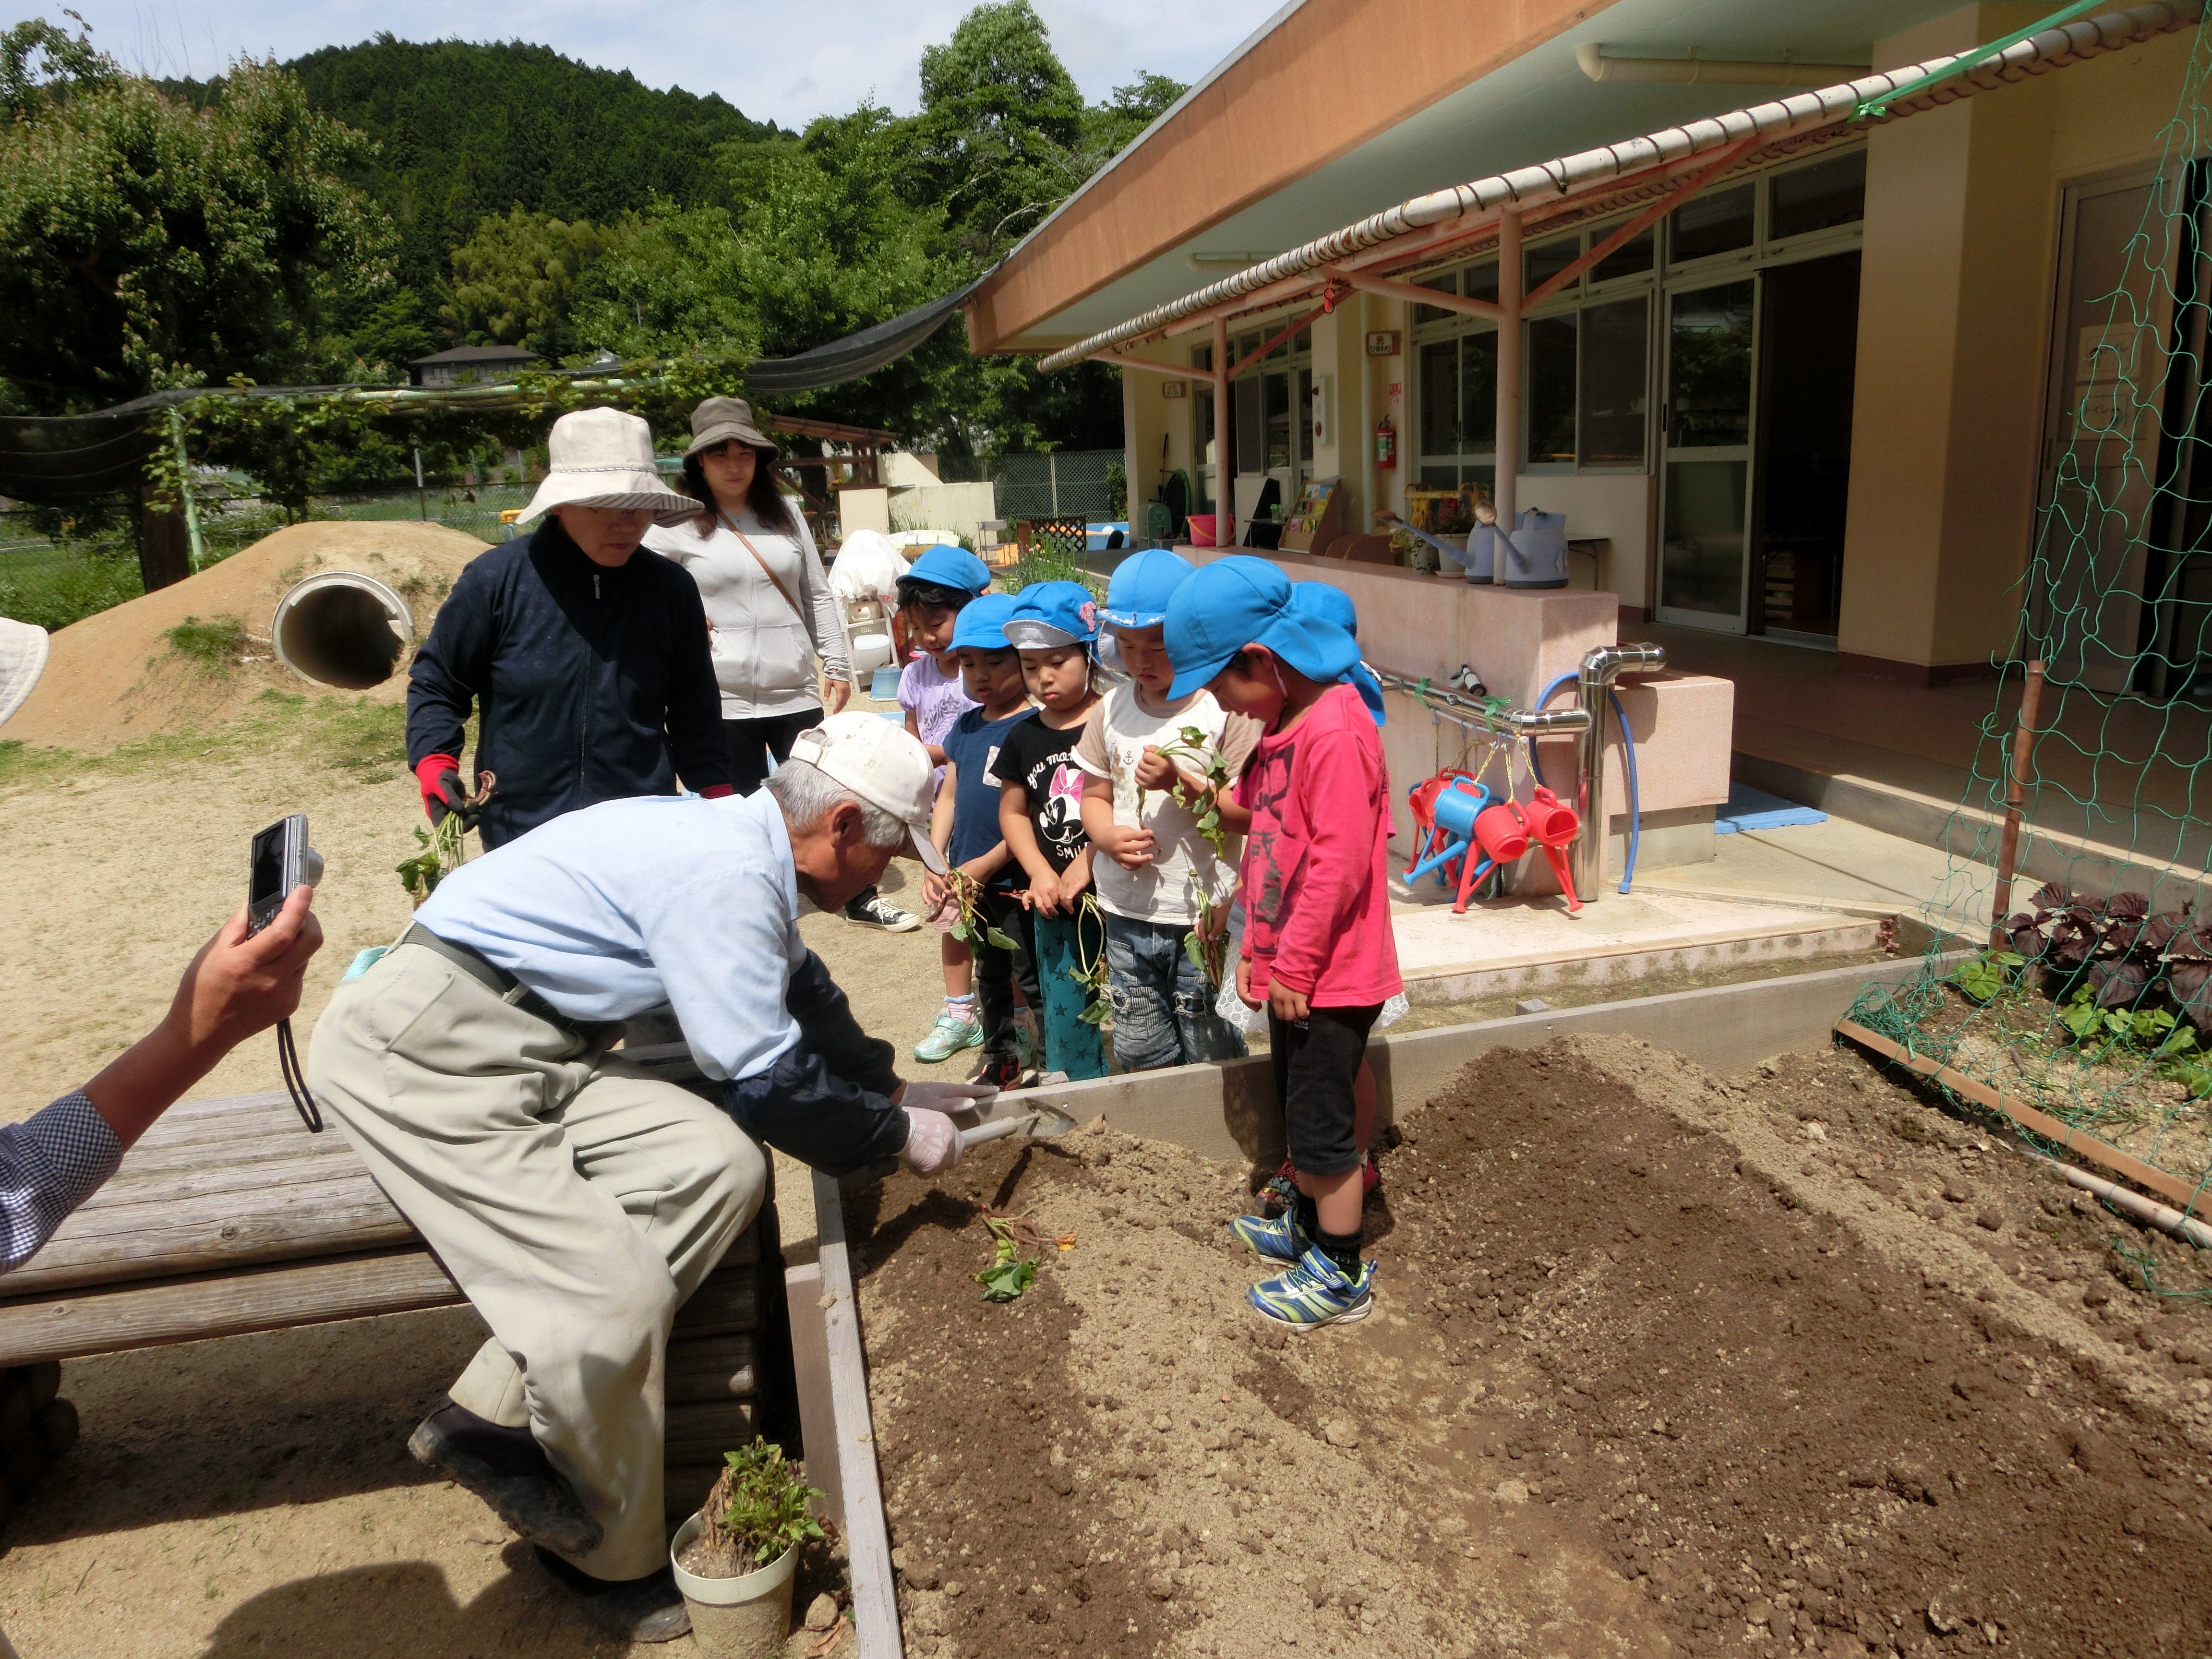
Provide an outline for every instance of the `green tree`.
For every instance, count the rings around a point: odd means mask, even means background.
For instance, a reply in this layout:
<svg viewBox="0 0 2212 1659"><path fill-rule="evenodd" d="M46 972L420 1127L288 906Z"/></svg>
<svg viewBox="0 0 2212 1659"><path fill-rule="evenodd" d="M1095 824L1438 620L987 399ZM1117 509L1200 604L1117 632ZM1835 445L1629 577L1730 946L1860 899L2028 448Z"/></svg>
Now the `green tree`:
<svg viewBox="0 0 2212 1659"><path fill-rule="evenodd" d="M588 221L567 222L550 215L529 213L519 206L480 222L472 238L452 252L452 299L440 312L471 343L518 344L556 358L575 349L568 326L569 310L577 283L607 246L604 233Z"/></svg>
<svg viewBox="0 0 2212 1659"><path fill-rule="evenodd" d="M1080 92L1050 46L1048 30L1028 0L999 0L971 9L945 45L925 49L921 67L921 108L915 135L951 225L969 253L988 258L1035 225L1088 173L1076 169L1085 113Z"/></svg>
<svg viewBox="0 0 2212 1659"><path fill-rule="evenodd" d="M58 45L51 25L19 24L0 37L0 70L14 118L0 132L0 370L18 407L48 412L112 402L154 389L244 375L261 381L295 379L330 362L325 334L337 302L386 289L387 222L367 197L340 177L366 146L362 137L309 108L296 81L271 64L240 59L198 108L100 58L82 33Z"/></svg>

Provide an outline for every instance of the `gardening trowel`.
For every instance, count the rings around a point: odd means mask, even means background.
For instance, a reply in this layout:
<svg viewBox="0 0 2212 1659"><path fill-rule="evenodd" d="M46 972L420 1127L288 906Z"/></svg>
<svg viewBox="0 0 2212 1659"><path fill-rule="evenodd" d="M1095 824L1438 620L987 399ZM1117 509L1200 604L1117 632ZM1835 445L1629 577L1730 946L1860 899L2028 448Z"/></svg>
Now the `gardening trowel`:
<svg viewBox="0 0 2212 1659"><path fill-rule="evenodd" d="M1056 1138L1076 1126L1076 1120L1062 1108L1046 1103L1038 1103L1037 1110L991 1121L973 1128L958 1132L963 1154L981 1144L1020 1133L1036 1139Z"/></svg>

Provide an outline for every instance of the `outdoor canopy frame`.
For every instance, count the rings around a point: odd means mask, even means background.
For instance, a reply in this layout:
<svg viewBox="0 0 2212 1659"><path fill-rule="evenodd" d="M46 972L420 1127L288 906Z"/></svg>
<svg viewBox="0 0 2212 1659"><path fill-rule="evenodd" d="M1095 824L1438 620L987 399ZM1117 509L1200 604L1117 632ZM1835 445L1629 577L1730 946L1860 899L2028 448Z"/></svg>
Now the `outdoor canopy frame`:
<svg viewBox="0 0 2212 1659"><path fill-rule="evenodd" d="M1523 314L1673 209L1720 179L1784 155L1820 146L1864 130L2198 24L2207 0L2154 0L2084 18L2098 0L2080 0L2029 28L1971 50L1758 105L1417 197L1282 253L1042 357L1039 367L1048 373L1088 360L1213 383L1214 447L1224 471L1229 464L1226 383L1240 371L1352 291L1366 291L1498 323L1496 427L1502 449L1521 431L1521 323ZM1522 239L1614 215L1627 207L1643 210L1531 293L1522 294ZM1498 298L1494 303L1394 282L1386 274L1494 249L1498 256ZM1234 363L1228 350L1231 320L1319 295L1320 306ZM1201 331L1212 332L1210 368L1201 370L1133 357L1120 348ZM1497 467L1493 501L1501 525L1512 526L1517 507L1516 466ZM1224 509L1217 542L1234 540Z"/></svg>

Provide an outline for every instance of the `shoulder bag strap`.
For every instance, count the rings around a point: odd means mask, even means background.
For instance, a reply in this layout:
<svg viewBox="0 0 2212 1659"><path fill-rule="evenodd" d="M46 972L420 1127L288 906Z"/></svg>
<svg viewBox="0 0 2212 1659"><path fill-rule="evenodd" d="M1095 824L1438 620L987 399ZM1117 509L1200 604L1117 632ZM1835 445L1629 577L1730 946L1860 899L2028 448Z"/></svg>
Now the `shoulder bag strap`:
<svg viewBox="0 0 2212 1659"><path fill-rule="evenodd" d="M754 558L763 574L793 612L803 627L809 625L807 615L769 566L751 541L738 526L727 514L718 509L718 515Z"/></svg>

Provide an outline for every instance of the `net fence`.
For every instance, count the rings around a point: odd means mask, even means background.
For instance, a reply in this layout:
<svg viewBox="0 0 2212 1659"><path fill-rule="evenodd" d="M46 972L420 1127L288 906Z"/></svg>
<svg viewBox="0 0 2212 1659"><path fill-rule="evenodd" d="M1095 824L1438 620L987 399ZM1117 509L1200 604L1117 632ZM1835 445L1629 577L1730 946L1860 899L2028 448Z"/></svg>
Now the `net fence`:
<svg viewBox="0 0 2212 1659"><path fill-rule="evenodd" d="M939 476L946 483L990 483L994 487L997 518L1005 520L1075 518L1096 522L1121 520L1127 510L1126 456L1121 449L980 456L939 456Z"/></svg>
<svg viewBox="0 0 2212 1659"><path fill-rule="evenodd" d="M1847 1019L1976 1109L2001 1112L2033 1139L2103 1162L2186 1207L2212 1180L2212 917L2204 905L2212 844L2212 161L2205 106L2212 44L2200 22L2154 173L2069 192L2052 403L2035 544L2021 586L2020 620L1995 705L1983 721L1969 784L1949 823L1948 872L1929 909L1934 917L1991 916L1988 937L1938 939L1915 978L1863 991ZM2008 806L2018 813L2018 875L2000 884Z"/></svg>

